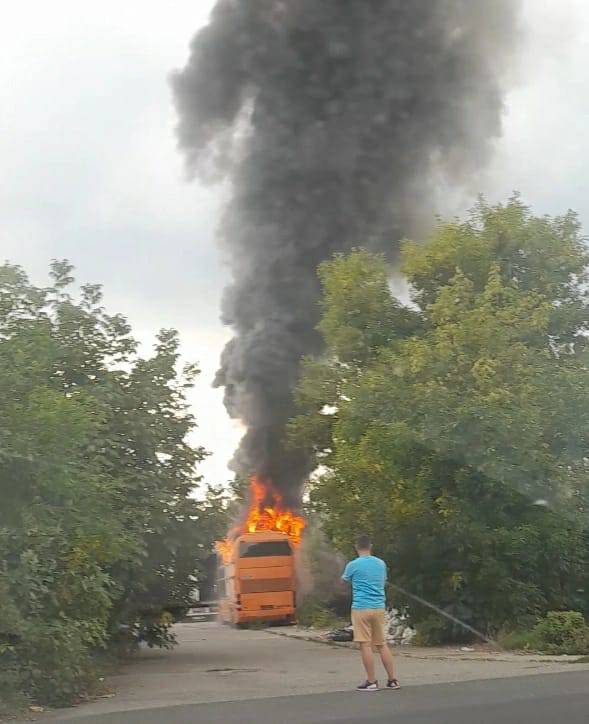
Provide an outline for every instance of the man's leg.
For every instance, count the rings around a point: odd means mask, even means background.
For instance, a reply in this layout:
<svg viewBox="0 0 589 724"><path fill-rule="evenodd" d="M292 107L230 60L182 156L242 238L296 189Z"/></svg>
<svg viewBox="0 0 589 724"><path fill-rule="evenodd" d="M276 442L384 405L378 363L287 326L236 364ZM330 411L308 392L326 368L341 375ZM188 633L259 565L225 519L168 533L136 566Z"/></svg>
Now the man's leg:
<svg viewBox="0 0 589 724"><path fill-rule="evenodd" d="M377 647L379 651L380 657L384 667L387 673L388 679L390 681L395 679L394 660L391 652L388 645L384 644Z"/></svg>
<svg viewBox="0 0 589 724"><path fill-rule="evenodd" d="M375 677L374 658L371 645L372 635L369 616L365 610L356 610L352 609L352 621L354 632L354 640L359 644L362 662L367 674L367 682L372 683L376 681Z"/></svg>
<svg viewBox="0 0 589 724"><path fill-rule="evenodd" d="M386 670L389 682L396 679L395 674L393 656L388 646L386 637L385 614L385 610L379 610L374 612L372 619L372 636L384 667Z"/></svg>
<svg viewBox="0 0 589 724"><path fill-rule="evenodd" d="M375 673L374 660L371 643L367 642L360 643L360 647L362 662L366 671L367 681L371 683L376 681Z"/></svg>

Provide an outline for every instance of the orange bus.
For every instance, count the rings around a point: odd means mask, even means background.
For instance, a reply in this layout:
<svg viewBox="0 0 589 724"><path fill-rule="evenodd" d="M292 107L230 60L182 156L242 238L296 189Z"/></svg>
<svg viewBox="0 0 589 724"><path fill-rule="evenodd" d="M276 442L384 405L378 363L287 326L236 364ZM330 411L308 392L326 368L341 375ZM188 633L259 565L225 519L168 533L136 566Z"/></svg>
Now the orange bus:
<svg viewBox="0 0 589 724"><path fill-rule="evenodd" d="M217 584L219 603L219 615L222 622L233 625L243 625L255 621L293 622L295 618L295 573L293 547L287 535L278 532L262 531L243 534L235 540L230 556L223 561L221 557L219 562Z"/></svg>

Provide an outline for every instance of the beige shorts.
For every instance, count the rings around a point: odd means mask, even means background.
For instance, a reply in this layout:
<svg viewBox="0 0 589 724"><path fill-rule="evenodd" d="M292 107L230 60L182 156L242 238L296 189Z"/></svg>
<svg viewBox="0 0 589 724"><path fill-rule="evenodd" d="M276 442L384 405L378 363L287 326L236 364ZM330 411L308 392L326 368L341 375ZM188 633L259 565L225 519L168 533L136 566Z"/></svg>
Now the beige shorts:
<svg viewBox="0 0 589 724"><path fill-rule="evenodd" d="M370 643L374 646L382 646L386 643L385 632L385 613L384 609L351 609L352 621L354 636L354 641L360 643Z"/></svg>

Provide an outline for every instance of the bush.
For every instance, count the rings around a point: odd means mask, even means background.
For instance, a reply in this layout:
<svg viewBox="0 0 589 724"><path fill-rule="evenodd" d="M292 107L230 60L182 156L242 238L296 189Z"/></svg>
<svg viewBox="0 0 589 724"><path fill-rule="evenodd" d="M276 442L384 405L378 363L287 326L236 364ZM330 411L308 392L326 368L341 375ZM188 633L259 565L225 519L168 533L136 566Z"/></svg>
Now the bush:
<svg viewBox="0 0 589 724"><path fill-rule="evenodd" d="M506 650L527 651L539 651L539 644L533 630L529 630L527 631L515 631L505 632L499 635L498 640L499 645Z"/></svg>
<svg viewBox="0 0 589 724"><path fill-rule="evenodd" d="M71 622L42 624L38 621L28 627L26 638L19 648L20 662L25 692L29 692L34 700L53 706L60 706L86 698L92 691L92 686L95 678L91 655L83 636Z"/></svg>
<svg viewBox="0 0 589 724"><path fill-rule="evenodd" d="M449 619L437 614L432 614L416 622L414 626L416 633L412 643L418 646L440 646L453 643L470 643L475 637L472 632Z"/></svg>
<svg viewBox="0 0 589 724"><path fill-rule="evenodd" d="M329 629L335 627L339 622L338 618L332 610L319 600L313 597L307 597L297 609L297 617L300 625L319 629Z"/></svg>
<svg viewBox="0 0 589 724"><path fill-rule="evenodd" d="M120 651L132 650L142 640L152 647L173 645L171 610L181 611L188 604L220 519L214 496L201 503L191 495L199 480L195 470L205 451L186 442L195 425L185 397L197 371L193 366L178 371L178 336L170 329L159 333L154 354L149 359L138 358L128 324L121 315L110 316L104 311L99 287L83 285L79 303L70 295L71 266L57 261L51 267L52 287L35 288L18 266L0 265L0 528L0 697L6 710L23 702L54 705L73 703L94 693L99 680L96 660L114 645Z"/></svg>
<svg viewBox="0 0 589 724"><path fill-rule="evenodd" d="M415 624L415 628L416 634L412 642L416 646L440 646L452 643L468 643L473 640L473 635L469 631L454 623L451 620L435 614L433 614Z"/></svg>
<svg viewBox="0 0 589 724"><path fill-rule="evenodd" d="M431 616L419 622L416 626L416 634L413 643L418 646L436 646L444 644L449 640L450 632L448 622L439 616Z"/></svg>
<svg viewBox="0 0 589 724"><path fill-rule="evenodd" d="M2 653L2 649L0 646L0 722L5 717L13 714L20 710L24 709L28 701L22 692L22 681L17 671L12 665L8 665L6 652Z"/></svg>
<svg viewBox="0 0 589 724"><path fill-rule="evenodd" d="M535 625L531 630L510 632L500 638L501 645L507 649L535 651L555 655L582 655L589 654L589 626L581 613L576 611L565 611L563 612L550 612Z"/></svg>
<svg viewBox="0 0 589 724"><path fill-rule="evenodd" d="M552 654L565 654L578 655L589 654L589 626L581 613L574 611L565 611L563 612L550 612L533 628L533 633L537 640L540 650Z"/></svg>

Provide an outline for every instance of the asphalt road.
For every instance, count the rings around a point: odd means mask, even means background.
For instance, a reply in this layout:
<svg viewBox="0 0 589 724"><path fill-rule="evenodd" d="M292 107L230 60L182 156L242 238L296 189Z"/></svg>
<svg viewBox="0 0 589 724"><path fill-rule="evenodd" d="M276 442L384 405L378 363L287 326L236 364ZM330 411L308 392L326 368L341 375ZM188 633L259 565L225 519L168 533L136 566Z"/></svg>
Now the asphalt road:
<svg viewBox="0 0 589 724"><path fill-rule="evenodd" d="M570 673L409 687L397 692L383 691L376 693L343 692L173 706L145 710L118 712L96 716L83 716L68 720L84 724L238 724L318 724L329 722L383 724L390 722L397 724L559 724L589 724L589 671L578 671Z"/></svg>
<svg viewBox="0 0 589 724"><path fill-rule="evenodd" d="M293 639L265 631L246 630L237 631L212 624L185 624L177 627L179 646L172 651L144 650L105 683L113 694L73 709L57 711L45 716L45 720L64 722L82 716L97 716L125 711L162 709L173 707L267 698L347 693L362 677L363 673L358 652L352 649ZM443 684L571 672L582 668L589 676L589 664L552 663L539 657L466 653L459 650L412 649L398 648L395 652L399 678L405 689L426 684Z"/></svg>

